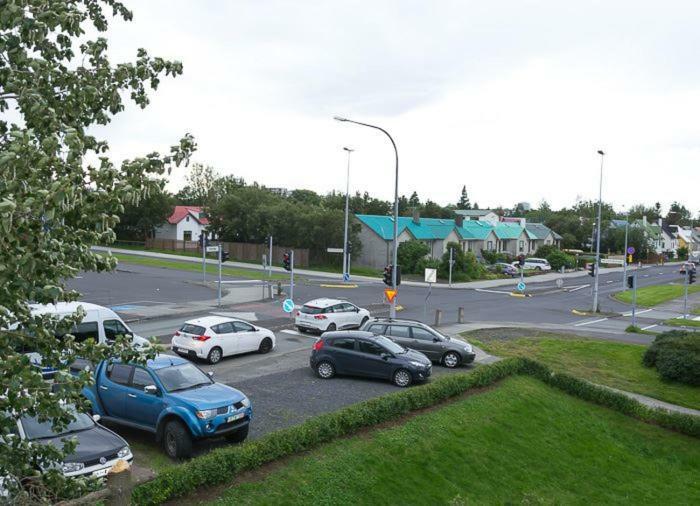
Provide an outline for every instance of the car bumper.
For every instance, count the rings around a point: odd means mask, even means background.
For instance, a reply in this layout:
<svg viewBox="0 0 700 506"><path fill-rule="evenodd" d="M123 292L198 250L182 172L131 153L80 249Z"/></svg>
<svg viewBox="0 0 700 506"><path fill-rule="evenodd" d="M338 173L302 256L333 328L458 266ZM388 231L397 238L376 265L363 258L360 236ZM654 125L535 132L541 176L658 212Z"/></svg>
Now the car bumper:
<svg viewBox="0 0 700 506"><path fill-rule="evenodd" d="M173 338L171 341L171 348L173 352L192 358L206 358L208 354L208 350L203 346L202 346L200 341L196 341L191 339Z"/></svg>
<svg viewBox="0 0 700 506"><path fill-rule="evenodd" d="M432 372L432 363L424 368L417 368L412 370L411 372L414 382L418 382L425 381L431 376Z"/></svg>
<svg viewBox="0 0 700 506"><path fill-rule="evenodd" d="M473 351L469 353L463 353L462 362L460 362L464 365L470 364L474 362L476 355Z"/></svg>
<svg viewBox="0 0 700 506"><path fill-rule="evenodd" d="M67 477L86 477L101 478L106 476L114 465L116 465L118 461L123 460L130 464L133 462L133 455L123 459L118 458L108 461L103 464L98 464L87 467L79 471L63 474Z"/></svg>
<svg viewBox="0 0 700 506"><path fill-rule="evenodd" d="M209 438L223 436L237 431L249 425L252 419L252 409L249 407L236 412L223 415L218 415L212 419L199 421L199 430L195 437L199 438Z"/></svg>
<svg viewBox="0 0 700 506"><path fill-rule="evenodd" d="M295 320L295 326L308 330L321 332L324 331L328 324L324 322L320 321L318 322L306 320Z"/></svg>

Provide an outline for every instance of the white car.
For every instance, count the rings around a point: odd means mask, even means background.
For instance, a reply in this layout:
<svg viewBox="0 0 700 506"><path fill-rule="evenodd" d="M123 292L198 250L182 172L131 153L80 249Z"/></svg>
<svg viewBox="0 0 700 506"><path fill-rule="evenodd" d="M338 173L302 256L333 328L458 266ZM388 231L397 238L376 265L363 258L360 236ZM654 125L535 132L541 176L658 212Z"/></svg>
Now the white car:
<svg viewBox="0 0 700 506"><path fill-rule="evenodd" d="M225 356L256 351L260 353L268 353L275 347L276 341L274 333L267 329L253 325L242 320L217 316L210 316L187 321L182 326L173 336L171 342L173 351L182 356L207 360L211 364L216 364Z"/></svg>
<svg viewBox="0 0 700 506"><path fill-rule="evenodd" d="M341 300L325 298L311 300L305 304L296 312L295 319L295 324L298 330L302 332L307 331L316 331L324 332L345 329L360 328L369 319L370 315L369 311L358 307L351 303Z"/></svg>
<svg viewBox="0 0 700 506"><path fill-rule="evenodd" d="M523 265L524 270L550 271L552 269L550 264L546 259L538 258L526 258L524 266ZM512 263L513 267L519 268L519 264L517 261Z"/></svg>

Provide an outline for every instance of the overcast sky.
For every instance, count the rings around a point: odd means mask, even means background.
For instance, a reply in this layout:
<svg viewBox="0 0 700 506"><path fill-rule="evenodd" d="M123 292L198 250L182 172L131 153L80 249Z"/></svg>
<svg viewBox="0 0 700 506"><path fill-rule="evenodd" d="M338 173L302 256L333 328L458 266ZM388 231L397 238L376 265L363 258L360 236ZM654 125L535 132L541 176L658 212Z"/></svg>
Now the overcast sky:
<svg viewBox="0 0 700 506"><path fill-rule="evenodd" d="M569 206L578 198L598 198L599 149L606 150L603 198L618 206L661 201L665 210L672 200L680 200L696 214L700 209L700 29L700 1L677 1L427 1L242 1L126 0L135 15L132 23L114 22L109 34L114 61L134 58L137 47L146 47L152 54L182 60L185 75L164 81L146 111L131 107L104 131L117 158L132 157L154 150L164 151L186 131L195 135L199 147L194 160L266 186L310 189L321 192L345 189L345 146L352 146L351 188L387 199L393 196L393 150L381 132L332 120L335 114L382 126L394 136L400 156L399 192L446 204L456 202L463 184L480 207L546 200L554 207ZM184 184L184 169L172 175L170 188L176 190Z"/></svg>

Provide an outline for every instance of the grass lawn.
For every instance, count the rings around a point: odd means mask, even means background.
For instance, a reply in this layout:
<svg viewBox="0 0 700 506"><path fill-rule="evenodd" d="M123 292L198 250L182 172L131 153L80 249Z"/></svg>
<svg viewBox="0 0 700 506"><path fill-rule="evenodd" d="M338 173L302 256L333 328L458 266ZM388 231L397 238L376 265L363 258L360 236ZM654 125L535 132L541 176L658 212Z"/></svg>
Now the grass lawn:
<svg viewBox="0 0 700 506"><path fill-rule="evenodd" d="M463 334L467 339L488 352L501 357L524 356L543 362L555 370L562 371L596 383L649 396L656 399L700 410L700 387L662 381L656 369L643 367L641 359L647 346L552 334L531 332L514 329L487 329Z"/></svg>
<svg viewBox="0 0 700 506"><path fill-rule="evenodd" d="M610 410L576 399L527 377L514 377L506 380L495 388L412 418L404 423L333 442L302 456L292 458L225 491L214 504L226 505L241 504L436 504L455 505L478 504L687 504L700 503L700 445L695 439L642 423Z"/></svg>
<svg viewBox="0 0 700 506"><path fill-rule="evenodd" d="M117 258L120 264L133 264L197 272L202 273L202 267L200 263L184 262L148 257L142 257L137 255L113 253L112 255ZM263 280L268 279L267 274L260 271L251 270L240 268L223 266L222 271L222 275L258 280ZM206 264L207 274L218 276L218 265ZM272 280L289 280L289 275L272 272Z"/></svg>
<svg viewBox="0 0 700 506"><path fill-rule="evenodd" d="M682 285L657 285L644 287L637 289L637 305L650 307L684 296L685 287ZM623 292L618 292L613 296L618 300L627 303L632 303L633 290L628 290ZM700 285L690 285L688 294L693 293L700 292Z"/></svg>
<svg viewBox="0 0 700 506"><path fill-rule="evenodd" d="M700 328L700 320L687 319L681 318L674 318L665 321L664 323L665 325L676 326L695 327Z"/></svg>

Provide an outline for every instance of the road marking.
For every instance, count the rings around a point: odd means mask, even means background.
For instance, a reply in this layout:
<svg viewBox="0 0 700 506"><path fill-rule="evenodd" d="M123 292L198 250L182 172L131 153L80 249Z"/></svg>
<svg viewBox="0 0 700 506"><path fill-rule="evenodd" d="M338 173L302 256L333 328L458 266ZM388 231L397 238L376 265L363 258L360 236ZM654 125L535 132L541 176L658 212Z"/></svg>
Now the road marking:
<svg viewBox="0 0 700 506"><path fill-rule="evenodd" d="M643 275L643 277L650 277L648 276L650 275L647 274Z"/></svg>
<svg viewBox="0 0 700 506"><path fill-rule="evenodd" d="M531 296L530 294L518 293L512 292L508 294L512 297L516 297L521 298L529 297Z"/></svg>
<svg viewBox="0 0 700 506"><path fill-rule="evenodd" d="M613 282L612 280L608 280L609 281L605 282L609 284Z"/></svg>
<svg viewBox="0 0 700 506"><path fill-rule="evenodd" d="M653 309L647 309L643 310L637 310L635 314L637 315L653 311ZM632 312L630 311L626 313L621 314L623 315L621 316L631 316L632 314Z"/></svg>
<svg viewBox="0 0 700 506"><path fill-rule="evenodd" d="M280 331L282 333L299 336L307 337L308 336L300 332L290 329L284 329Z"/></svg>
<svg viewBox="0 0 700 506"><path fill-rule="evenodd" d="M353 284L354 285L336 284L321 284L318 286L325 288L357 288L358 286L359 285Z"/></svg>
<svg viewBox="0 0 700 506"><path fill-rule="evenodd" d="M647 330L657 326L657 324L653 324L645 327L642 327L641 330Z"/></svg>
<svg viewBox="0 0 700 506"><path fill-rule="evenodd" d="M586 285L581 285L575 288L570 289L568 290L570 293L590 286L590 284L584 284Z"/></svg>
<svg viewBox="0 0 700 506"><path fill-rule="evenodd" d="M480 289L478 288L474 291L488 293L506 294L510 294L512 292L506 291L493 290L485 289Z"/></svg>
<svg viewBox="0 0 700 506"><path fill-rule="evenodd" d="M582 326L597 323L608 320L608 318L603 318L598 320L579 322L581 323L574 324L574 326Z"/></svg>

